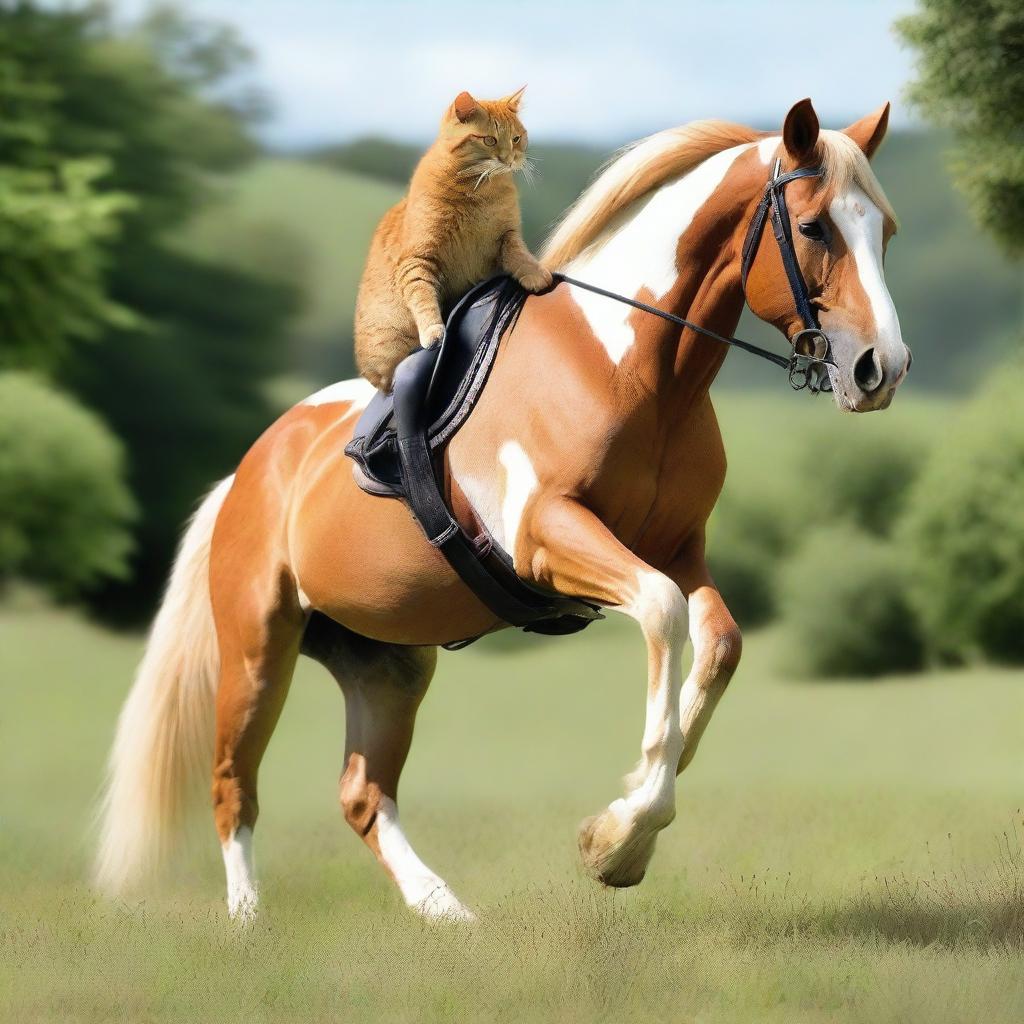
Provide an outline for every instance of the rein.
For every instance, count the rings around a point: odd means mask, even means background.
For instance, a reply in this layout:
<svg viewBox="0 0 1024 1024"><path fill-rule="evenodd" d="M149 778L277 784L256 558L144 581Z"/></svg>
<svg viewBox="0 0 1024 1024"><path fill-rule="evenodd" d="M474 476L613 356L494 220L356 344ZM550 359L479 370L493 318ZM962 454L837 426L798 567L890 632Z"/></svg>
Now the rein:
<svg viewBox="0 0 1024 1024"><path fill-rule="evenodd" d="M796 308L805 327L792 338L793 351L789 358L738 338L724 336L691 321L648 304L557 272L552 275L554 279L625 304L702 335L723 344L739 348L787 370L790 384L795 390L809 389L813 394L832 389L827 367L835 365L827 337L820 327L796 258L784 195L785 186L798 178L822 176L822 167L799 168L781 175L781 159L776 159L772 175L750 223L742 249L741 280L743 291L746 297L746 281L767 222L770 217Z"/></svg>

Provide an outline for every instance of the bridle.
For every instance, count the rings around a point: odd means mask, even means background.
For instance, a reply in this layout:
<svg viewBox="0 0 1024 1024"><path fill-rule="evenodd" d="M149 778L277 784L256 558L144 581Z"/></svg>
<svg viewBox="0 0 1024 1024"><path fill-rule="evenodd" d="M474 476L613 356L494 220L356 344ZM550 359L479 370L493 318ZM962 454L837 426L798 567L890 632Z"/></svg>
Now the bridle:
<svg viewBox="0 0 1024 1024"><path fill-rule="evenodd" d="M796 308L804 326L791 340L793 350L789 358L735 337L728 337L645 303L559 273L553 275L554 279L618 301L715 340L759 356L787 370L790 384L796 390L808 389L813 394L833 389L827 367L836 365L831 356L831 346L820 326L796 257L784 193L786 185L799 178L819 177L824 173L821 166L795 169L781 174L781 159L776 159L773 171L748 228L742 249L741 268L741 283L745 299L747 277L752 266L767 222L770 218Z"/></svg>
<svg viewBox="0 0 1024 1024"><path fill-rule="evenodd" d="M798 168L781 174L781 159L777 157L771 176L749 226L742 249L741 283L745 298L747 293L747 278L757 252L769 215L796 308L804 326L791 340L793 351L789 364L790 384L797 390L809 387L812 393L831 390L831 383L826 367L833 364L828 338L821 329L796 257L785 197L785 186L794 180L823 175L823 167Z"/></svg>

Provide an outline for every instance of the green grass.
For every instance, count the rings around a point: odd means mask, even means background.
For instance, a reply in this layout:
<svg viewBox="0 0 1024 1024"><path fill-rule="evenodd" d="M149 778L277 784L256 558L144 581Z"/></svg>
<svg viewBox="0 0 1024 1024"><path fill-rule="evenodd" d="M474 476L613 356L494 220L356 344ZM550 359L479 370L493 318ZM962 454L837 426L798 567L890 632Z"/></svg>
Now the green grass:
<svg viewBox="0 0 1024 1024"><path fill-rule="evenodd" d="M575 823L613 798L639 747L644 691L642 643L629 623L613 619L565 640L483 644L442 658L403 783L402 817L421 854L482 917L476 928L428 927L410 916L369 854L343 824L335 802L343 732L342 701L324 672L304 662L264 765L257 844L264 914L253 930L238 933L224 920L219 859L209 823L200 850L181 861L174 884L141 904L113 905L94 898L86 884L91 807L117 710L141 646L138 637L105 634L62 612L9 607L0 614L0 668L4 697L0 754L0 1008L11 1021L349 1021L353 1020L863 1022L1019 1021L1024 1015L1024 866L1020 796L1024 682L1020 673L984 668L867 683L794 684L776 675L773 634L750 637L744 662L679 790L679 817L663 835L646 881L633 891L603 891L580 873L574 850Z"/></svg>

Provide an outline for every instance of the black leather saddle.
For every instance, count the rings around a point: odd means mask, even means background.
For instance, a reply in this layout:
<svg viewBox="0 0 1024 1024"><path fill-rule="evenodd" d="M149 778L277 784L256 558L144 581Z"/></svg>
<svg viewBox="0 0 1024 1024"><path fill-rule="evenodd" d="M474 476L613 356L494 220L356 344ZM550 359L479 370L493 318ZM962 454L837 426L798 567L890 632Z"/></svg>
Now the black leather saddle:
<svg viewBox="0 0 1024 1024"><path fill-rule="evenodd" d="M432 349L415 351L397 367L392 394L377 393L363 413L345 450L354 461L354 476L361 489L373 495L404 499L430 543L440 550L461 578L499 619L529 631L553 634L576 632L602 616L597 605L551 592L527 583L515 573L511 558L483 528L479 536L469 536L454 518L443 497L443 448L470 414L485 385L503 337L519 316L527 293L510 277L496 277L473 288L449 313L443 343ZM462 646L476 637L449 646Z"/></svg>

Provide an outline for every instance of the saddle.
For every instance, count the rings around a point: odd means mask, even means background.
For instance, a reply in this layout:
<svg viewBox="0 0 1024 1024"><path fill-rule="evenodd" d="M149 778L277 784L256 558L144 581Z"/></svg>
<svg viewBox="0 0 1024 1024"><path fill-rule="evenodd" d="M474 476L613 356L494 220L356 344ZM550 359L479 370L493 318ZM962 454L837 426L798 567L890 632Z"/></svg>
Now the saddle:
<svg viewBox="0 0 1024 1024"><path fill-rule="evenodd" d="M396 369L392 394L377 392L361 416L345 452L353 460L356 483L370 495L403 499L430 543L437 548L479 599L502 621L530 632L561 634L576 632L603 616L596 604L551 592L524 581L516 574L510 554L502 549L484 527L478 536L471 536L458 524L444 498L444 447L468 418L486 383L503 338L522 310L527 293L511 278L500 275L475 287L454 306L447 318L445 335L439 347L413 352ZM460 647L478 638L473 637L445 646Z"/></svg>

